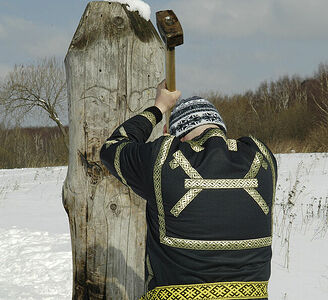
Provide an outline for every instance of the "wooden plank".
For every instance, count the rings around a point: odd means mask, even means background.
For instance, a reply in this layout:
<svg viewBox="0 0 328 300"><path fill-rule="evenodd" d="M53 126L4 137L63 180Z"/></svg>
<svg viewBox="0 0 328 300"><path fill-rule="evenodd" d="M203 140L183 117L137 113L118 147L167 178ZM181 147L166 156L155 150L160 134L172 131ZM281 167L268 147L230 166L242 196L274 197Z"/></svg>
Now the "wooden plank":
<svg viewBox="0 0 328 300"><path fill-rule="evenodd" d="M111 176L101 163L99 157L99 150L105 140L121 122L154 104L157 84L164 78L164 47L153 25L140 17L137 12L131 13L122 4L99 1L89 3L82 17L65 59L69 99L69 130L70 144L68 173L63 188L63 203L69 217L72 241L74 272L73 299L138 299L144 292L145 215L145 202ZM161 135L162 126L158 126L151 138Z"/></svg>

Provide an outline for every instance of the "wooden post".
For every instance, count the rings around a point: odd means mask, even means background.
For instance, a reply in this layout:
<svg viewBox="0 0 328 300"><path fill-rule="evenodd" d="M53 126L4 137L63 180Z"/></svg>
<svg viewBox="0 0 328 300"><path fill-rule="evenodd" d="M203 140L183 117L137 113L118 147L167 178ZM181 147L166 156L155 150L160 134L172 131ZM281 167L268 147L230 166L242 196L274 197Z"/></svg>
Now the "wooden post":
<svg viewBox="0 0 328 300"><path fill-rule="evenodd" d="M154 104L157 84L164 78L164 47L152 23L141 18L137 12L133 13L127 10L125 5L100 1L88 3L70 46L65 60L69 100L69 161L68 172L63 189L63 203L69 218L72 244L74 281L73 286L73 299L124 299L135 300L144 293L144 263L146 222L145 221L145 200L141 199L111 175L100 162L99 151L106 138L125 120ZM158 126L153 138L160 135L163 126Z"/></svg>

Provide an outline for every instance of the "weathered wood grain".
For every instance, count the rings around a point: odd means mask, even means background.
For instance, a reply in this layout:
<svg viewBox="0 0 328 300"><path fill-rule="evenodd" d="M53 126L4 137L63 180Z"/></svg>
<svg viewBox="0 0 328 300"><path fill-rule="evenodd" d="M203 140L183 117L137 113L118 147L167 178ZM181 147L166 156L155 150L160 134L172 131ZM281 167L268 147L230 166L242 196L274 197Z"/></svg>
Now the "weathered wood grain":
<svg viewBox="0 0 328 300"><path fill-rule="evenodd" d="M120 123L154 103L157 85L164 77L164 47L153 25L140 17L137 12L131 13L121 4L98 1L89 3L86 9L71 43L65 60L69 99L69 163L68 172L63 189L63 203L69 218L72 241L74 282L73 287L73 299L128 299L135 300L144 293L145 211L145 201L137 196L106 171L99 158L99 151L105 140ZM162 126L158 126L152 137L159 136Z"/></svg>

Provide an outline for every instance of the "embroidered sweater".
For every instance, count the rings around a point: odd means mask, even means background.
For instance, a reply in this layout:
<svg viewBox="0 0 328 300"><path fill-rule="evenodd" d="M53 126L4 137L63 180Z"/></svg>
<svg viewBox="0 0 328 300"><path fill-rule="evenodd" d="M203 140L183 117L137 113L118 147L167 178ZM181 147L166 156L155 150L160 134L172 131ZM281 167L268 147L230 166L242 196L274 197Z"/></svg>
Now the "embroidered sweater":
<svg viewBox="0 0 328 300"><path fill-rule="evenodd" d="M223 131L218 128L207 129L199 136L188 142L181 142L178 138L169 135L161 137L152 142L146 142L155 126L163 119L160 110L155 106L147 109L142 113L133 117L121 124L107 140L101 149L100 156L103 163L115 177L147 201L146 211L147 225L146 260L146 278L147 291L159 286L214 282L249 281L268 281L270 274L272 231L272 212L277 176L277 166L275 158L266 145L253 137L243 137L237 140L227 139Z"/></svg>

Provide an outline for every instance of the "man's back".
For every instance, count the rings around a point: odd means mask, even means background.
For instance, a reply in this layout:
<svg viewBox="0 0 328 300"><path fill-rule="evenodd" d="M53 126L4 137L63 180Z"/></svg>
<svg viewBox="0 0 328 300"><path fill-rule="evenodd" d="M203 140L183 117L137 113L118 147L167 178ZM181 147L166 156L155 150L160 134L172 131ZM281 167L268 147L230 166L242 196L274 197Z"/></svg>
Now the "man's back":
<svg viewBox="0 0 328 300"><path fill-rule="evenodd" d="M160 286L209 282L236 281L267 281L270 275L271 246L271 213L275 175L275 166L271 155L263 144L250 138L244 138L237 141L227 139L219 128L208 130L194 140L182 143L172 136L168 136L161 141L160 146L155 147L153 159L154 200L147 201L147 222L153 226L148 226L147 245L148 275L157 274L149 280L149 289Z"/></svg>
<svg viewBox="0 0 328 300"><path fill-rule="evenodd" d="M126 121L118 127L101 149L101 160L113 175L147 201L147 230L145 287L148 292L143 299L164 299L267 299L267 285L270 273L272 230L272 209L276 180L276 161L268 148L258 140L251 138L242 138L237 141L227 139L225 133L226 127L215 107L207 101L198 97L182 100L176 105L170 129L171 135L164 136L150 143L146 143L153 129L160 121L164 112L174 104L180 93L172 93L162 89L156 99L157 106L150 107L140 114Z"/></svg>

